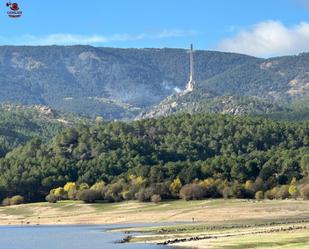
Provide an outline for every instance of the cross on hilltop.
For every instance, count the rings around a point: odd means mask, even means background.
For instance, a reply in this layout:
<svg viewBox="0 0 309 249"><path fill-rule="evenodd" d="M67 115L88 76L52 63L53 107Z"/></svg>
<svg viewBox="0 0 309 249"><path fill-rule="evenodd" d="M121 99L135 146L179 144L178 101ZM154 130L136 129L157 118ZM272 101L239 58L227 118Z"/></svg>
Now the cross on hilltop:
<svg viewBox="0 0 309 249"><path fill-rule="evenodd" d="M194 75L194 59L193 52L194 54L193 45L192 43L190 46L189 55L190 53L190 75L189 80L183 93L186 94L184 93L192 92L194 88L196 83L195 84Z"/></svg>

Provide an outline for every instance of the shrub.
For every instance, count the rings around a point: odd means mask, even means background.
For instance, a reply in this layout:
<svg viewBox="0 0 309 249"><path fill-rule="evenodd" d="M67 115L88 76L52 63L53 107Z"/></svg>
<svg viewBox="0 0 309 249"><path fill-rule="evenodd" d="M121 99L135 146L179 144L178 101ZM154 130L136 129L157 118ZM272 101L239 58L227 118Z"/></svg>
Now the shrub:
<svg viewBox="0 0 309 249"><path fill-rule="evenodd" d="M176 196L171 192L170 187L170 182L164 182L162 183L157 183L153 185L152 186L154 194L160 195L162 199L170 199Z"/></svg>
<svg viewBox="0 0 309 249"><path fill-rule="evenodd" d="M137 194L139 191L139 187L136 185L131 186L128 190L126 190L122 191L121 194L122 198L125 200L131 200L136 199Z"/></svg>
<svg viewBox="0 0 309 249"><path fill-rule="evenodd" d="M95 202L95 201L100 199L101 195L100 192L94 190L88 189L87 189L80 191L78 194L78 199L85 202L86 203L91 203Z"/></svg>
<svg viewBox="0 0 309 249"><path fill-rule="evenodd" d="M288 192L291 196L291 197L296 198L298 195L298 190L296 185L291 185L290 187L289 185Z"/></svg>
<svg viewBox="0 0 309 249"><path fill-rule="evenodd" d="M202 199L204 196L204 188L198 184L188 184L181 188L180 193L180 197L185 200L187 201L190 200L195 200Z"/></svg>
<svg viewBox="0 0 309 249"><path fill-rule="evenodd" d="M128 191L126 194L127 188L126 183L122 180L118 180L117 182L104 186L103 185L103 181L100 187L98 187L98 192L100 192L103 200L105 200L109 202L118 202L130 197Z"/></svg>
<svg viewBox="0 0 309 249"><path fill-rule="evenodd" d="M289 190L288 192L289 186L285 185L283 185L281 186L275 187L270 190L266 191L264 197L268 199L285 199L289 198Z"/></svg>
<svg viewBox="0 0 309 249"><path fill-rule="evenodd" d="M289 187L287 185L283 185L279 187L278 187L276 192L275 194L275 198L278 199L285 199L289 198L290 194L289 196L289 190L288 192Z"/></svg>
<svg viewBox="0 0 309 249"><path fill-rule="evenodd" d="M291 197L295 198L297 197L299 193L297 187L297 182L295 176L292 180L288 189L288 192Z"/></svg>
<svg viewBox="0 0 309 249"><path fill-rule="evenodd" d="M66 197L71 200L75 200L76 199L77 191L77 186L75 182L70 182L66 183L64 187L63 188L63 189L65 193L62 193L62 198L64 199Z"/></svg>
<svg viewBox="0 0 309 249"><path fill-rule="evenodd" d="M97 182L93 185L92 185L90 189L98 191L102 191L105 186L106 186L105 182L101 181L100 181L98 182Z"/></svg>
<svg viewBox="0 0 309 249"><path fill-rule="evenodd" d="M170 185L170 189L173 194L177 196L182 187L182 184L178 176L177 178L173 180L173 181Z"/></svg>
<svg viewBox="0 0 309 249"><path fill-rule="evenodd" d="M254 187L254 182L251 180L247 180L244 185L245 193L245 198L254 198L255 194Z"/></svg>
<svg viewBox="0 0 309 249"><path fill-rule="evenodd" d="M231 187L231 193L233 197L238 198L245 198L247 197L245 187L243 185L236 183L234 183Z"/></svg>
<svg viewBox="0 0 309 249"><path fill-rule="evenodd" d="M265 184L262 178L258 177L255 181L253 187L253 192L264 191L266 190Z"/></svg>
<svg viewBox="0 0 309 249"><path fill-rule="evenodd" d="M110 202L114 202L114 200L112 196L111 197L109 193L109 189L106 185L100 192L101 198L106 201Z"/></svg>
<svg viewBox="0 0 309 249"><path fill-rule="evenodd" d="M24 203L24 197L20 196L21 195L17 195L15 196L14 196L10 198L6 198L2 201L2 205L6 206L13 205L19 205Z"/></svg>
<svg viewBox="0 0 309 249"><path fill-rule="evenodd" d="M274 189L270 190L267 190L264 194L264 198L271 200L275 199Z"/></svg>
<svg viewBox="0 0 309 249"><path fill-rule="evenodd" d="M14 197L10 198L10 205L19 205L24 203L24 197L19 195L15 195L17 196L12 196Z"/></svg>
<svg viewBox="0 0 309 249"><path fill-rule="evenodd" d="M247 191L255 192L254 191L254 182L252 180L248 180L246 181L244 186Z"/></svg>
<svg viewBox="0 0 309 249"><path fill-rule="evenodd" d="M10 198L6 198L2 201L2 205L5 206L9 206L10 204Z"/></svg>
<svg viewBox="0 0 309 249"><path fill-rule="evenodd" d="M264 199L264 195L263 191L259 191L255 193L255 198L256 200L260 200Z"/></svg>
<svg viewBox="0 0 309 249"><path fill-rule="evenodd" d="M58 197L57 196L53 194L48 194L50 195L47 195L45 199L47 200L45 201L48 201L50 203L56 203L58 201Z"/></svg>
<svg viewBox="0 0 309 249"><path fill-rule="evenodd" d="M204 188L204 197L207 198L214 197L212 198L220 197L221 195L218 189L218 182L217 182L211 178L209 178L205 180L200 182L199 184Z"/></svg>
<svg viewBox="0 0 309 249"><path fill-rule="evenodd" d="M232 196L231 189L227 186L223 188L222 193L223 198L226 199L230 198Z"/></svg>
<svg viewBox="0 0 309 249"><path fill-rule="evenodd" d="M138 188L143 187L145 187L146 180L142 177L140 176L130 175L129 178L130 181L132 186L137 186Z"/></svg>
<svg viewBox="0 0 309 249"><path fill-rule="evenodd" d="M86 183L81 183L78 187L78 189L82 191L83 190L89 189L90 188L88 184Z"/></svg>
<svg viewBox="0 0 309 249"><path fill-rule="evenodd" d="M131 200L134 196L131 191L127 190L121 192L121 196L123 200Z"/></svg>
<svg viewBox="0 0 309 249"><path fill-rule="evenodd" d="M77 187L75 182L69 182L65 184L63 188L65 192L68 192L72 189L76 189Z"/></svg>
<svg viewBox="0 0 309 249"><path fill-rule="evenodd" d="M161 200L161 196L156 194L151 197L151 202L155 203L159 203Z"/></svg>
<svg viewBox="0 0 309 249"><path fill-rule="evenodd" d="M78 192L76 188L73 188L69 190L67 194L68 199L71 200L76 200L77 194Z"/></svg>
<svg viewBox="0 0 309 249"><path fill-rule="evenodd" d="M300 189L300 193L301 197L308 200L309 198L309 185L308 184L304 186Z"/></svg>
<svg viewBox="0 0 309 249"><path fill-rule="evenodd" d="M118 202L123 200L122 196L121 194L124 188L124 183L120 181L117 182L112 184L111 184L107 186L108 190L106 193L106 196L109 196L109 199L113 200L114 202Z"/></svg>
<svg viewBox="0 0 309 249"><path fill-rule="evenodd" d="M146 202L150 201L152 196L155 194L156 194L154 189L151 187L147 187L149 188L144 188L140 189L140 190L137 194L137 196L138 200L142 202Z"/></svg>
<svg viewBox="0 0 309 249"><path fill-rule="evenodd" d="M59 200L63 199L63 200L67 199L67 192L63 189L65 188L59 187L53 190L51 190L51 193L58 197Z"/></svg>

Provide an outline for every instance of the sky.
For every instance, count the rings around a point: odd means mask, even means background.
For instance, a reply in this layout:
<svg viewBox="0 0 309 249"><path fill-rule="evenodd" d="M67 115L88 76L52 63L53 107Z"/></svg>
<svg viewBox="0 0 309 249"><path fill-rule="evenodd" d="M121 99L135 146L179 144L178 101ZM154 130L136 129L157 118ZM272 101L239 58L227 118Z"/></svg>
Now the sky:
<svg viewBox="0 0 309 249"><path fill-rule="evenodd" d="M76 0L16 0L23 14L21 18L8 18L6 2L2 0L2 6L0 6L0 45L74 45L78 44L107 47L136 48L161 48L165 47L180 48L187 48L192 42L197 50L213 50L242 53L260 57L279 56L309 52L309 0L94 0L90 1Z"/></svg>

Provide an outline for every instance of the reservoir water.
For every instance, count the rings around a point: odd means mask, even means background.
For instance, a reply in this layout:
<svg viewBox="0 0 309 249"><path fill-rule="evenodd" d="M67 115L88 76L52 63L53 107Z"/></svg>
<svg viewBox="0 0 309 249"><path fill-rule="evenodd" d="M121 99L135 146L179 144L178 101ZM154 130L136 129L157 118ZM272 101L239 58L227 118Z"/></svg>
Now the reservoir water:
<svg viewBox="0 0 309 249"><path fill-rule="evenodd" d="M34 226L25 226L23 227L0 227L0 249L67 249L71 248L78 249L162 249L167 247L147 244L120 244L115 242L120 241L126 234L119 232L109 232L110 229L123 227L125 226ZM132 228L137 226L128 226Z"/></svg>

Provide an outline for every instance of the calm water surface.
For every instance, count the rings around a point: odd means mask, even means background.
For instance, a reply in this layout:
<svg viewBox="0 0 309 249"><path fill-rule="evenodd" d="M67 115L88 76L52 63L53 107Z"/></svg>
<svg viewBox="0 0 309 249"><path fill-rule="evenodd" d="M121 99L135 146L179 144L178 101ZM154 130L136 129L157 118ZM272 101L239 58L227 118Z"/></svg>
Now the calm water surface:
<svg viewBox="0 0 309 249"><path fill-rule="evenodd" d="M167 247L144 244L116 244L115 242L120 240L125 236L123 233L113 232L108 232L109 229L123 227L125 226L41 226L31 227L26 226L22 227L0 227L0 248L3 249L68 249L72 248L77 249L162 249ZM130 226L131 227L137 227L135 226Z"/></svg>

